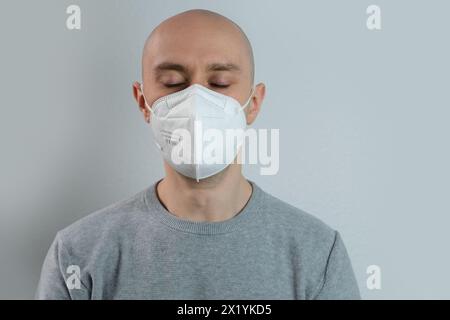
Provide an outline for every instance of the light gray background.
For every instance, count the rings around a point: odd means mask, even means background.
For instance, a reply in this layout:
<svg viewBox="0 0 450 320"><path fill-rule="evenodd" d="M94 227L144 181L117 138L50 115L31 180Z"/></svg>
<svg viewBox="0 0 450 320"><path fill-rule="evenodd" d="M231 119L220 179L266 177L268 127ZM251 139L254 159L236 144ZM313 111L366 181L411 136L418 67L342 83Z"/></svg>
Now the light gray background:
<svg viewBox="0 0 450 320"><path fill-rule="evenodd" d="M281 129L280 172L274 176L259 176L257 167L245 167L246 174L274 195L315 215L341 232L352 259L363 297L376 299L419 298L450 298L449 217L449 98L449 1L236 1L60 1L10 1L2 1L0 13L0 103L1 107L0 126L0 298L33 298L44 256L57 231L87 214L142 190L163 175L160 157L153 145L150 128L145 124L132 97L131 83L141 79L141 50L147 34L163 19L190 8L208 8L228 16L245 30L253 44L256 61L256 79L267 84L267 96L255 127ZM366 27L366 7L371 4L380 5L382 12L382 31L369 31ZM71 4L81 5L82 28L79 32L66 30L66 7ZM366 288L366 267L373 263L382 268L382 290L371 291Z"/></svg>

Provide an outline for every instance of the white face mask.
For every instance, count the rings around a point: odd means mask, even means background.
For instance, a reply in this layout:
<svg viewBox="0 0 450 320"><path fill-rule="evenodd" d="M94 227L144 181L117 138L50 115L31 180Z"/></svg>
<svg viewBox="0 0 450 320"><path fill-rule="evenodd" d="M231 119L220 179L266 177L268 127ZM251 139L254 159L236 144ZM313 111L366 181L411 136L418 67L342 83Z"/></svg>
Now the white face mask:
<svg viewBox="0 0 450 320"><path fill-rule="evenodd" d="M152 112L151 125L156 142L164 158L172 168L183 175L198 180L212 176L222 171L235 159L243 141L243 134L246 128L246 118L243 110L250 102L253 95L254 87L250 96L242 107L236 99L209 89L199 84L194 84L185 89L159 98L150 107L144 97L146 107ZM229 138L229 129L234 129L235 138L233 147L227 147L227 130ZM182 153L185 160L190 158L190 161L182 161L173 155L178 155L182 145L189 146ZM223 139L216 138L218 133L222 134ZM145 92L141 83L141 92ZM186 144L188 137L191 141ZM183 134L188 133L189 137ZM207 152L213 150L216 152ZM179 145L182 140L183 144Z"/></svg>

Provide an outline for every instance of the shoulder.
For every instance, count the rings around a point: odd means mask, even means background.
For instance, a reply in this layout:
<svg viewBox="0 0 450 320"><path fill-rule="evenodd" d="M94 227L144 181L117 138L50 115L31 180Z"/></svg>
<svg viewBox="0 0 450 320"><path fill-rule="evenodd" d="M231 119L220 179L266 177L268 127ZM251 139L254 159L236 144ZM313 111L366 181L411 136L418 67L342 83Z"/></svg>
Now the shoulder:
<svg viewBox="0 0 450 320"><path fill-rule="evenodd" d="M139 220L145 212L144 190L133 195L133 196L123 199L93 212L57 232L57 238L61 246L65 247L71 254L81 255L101 245L109 244L115 242L125 234L133 231L132 229L139 224Z"/></svg>
<svg viewBox="0 0 450 320"><path fill-rule="evenodd" d="M307 298L342 297L358 297L358 290L349 257L340 233L315 216L283 201L274 196L266 193L263 206L264 216L264 222L270 230L271 236L281 241L285 246L288 255L296 267L300 276L299 282L303 283L302 292L298 294Z"/></svg>
<svg viewBox="0 0 450 320"><path fill-rule="evenodd" d="M326 223L314 215L284 201L264 191L264 200L261 208L268 223L278 230L282 229L285 233L306 245L311 243L316 248L322 244L330 249L329 247L333 244L337 235L335 230Z"/></svg>
<svg viewBox="0 0 450 320"><path fill-rule="evenodd" d="M271 235L271 237L280 241L280 245L287 250L293 259L297 259L296 263L311 274L318 272L323 272L329 257L336 243L340 240L338 232L323 221L317 217L274 196L264 191L264 196L261 205L263 223L267 233Z"/></svg>

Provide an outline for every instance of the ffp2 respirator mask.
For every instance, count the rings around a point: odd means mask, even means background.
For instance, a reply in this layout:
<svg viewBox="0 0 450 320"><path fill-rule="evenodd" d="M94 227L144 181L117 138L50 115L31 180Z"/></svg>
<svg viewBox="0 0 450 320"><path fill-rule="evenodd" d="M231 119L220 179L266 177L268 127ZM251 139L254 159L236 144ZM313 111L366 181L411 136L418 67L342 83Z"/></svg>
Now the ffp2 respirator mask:
<svg viewBox="0 0 450 320"><path fill-rule="evenodd" d="M249 98L242 107L236 99L209 89L199 84L194 84L182 90L159 98L149 107L144 95L145 106L152 114L150 122L155 141L164 158L172 168L183 175L198 180L203 179L214 175L223 170L235 159L242 144L246 127L246 118L243 111L249 104L253 95L253 87ZM141 92L145 92L141 83ZM228 143L233 140L231 147Z"/></svg>

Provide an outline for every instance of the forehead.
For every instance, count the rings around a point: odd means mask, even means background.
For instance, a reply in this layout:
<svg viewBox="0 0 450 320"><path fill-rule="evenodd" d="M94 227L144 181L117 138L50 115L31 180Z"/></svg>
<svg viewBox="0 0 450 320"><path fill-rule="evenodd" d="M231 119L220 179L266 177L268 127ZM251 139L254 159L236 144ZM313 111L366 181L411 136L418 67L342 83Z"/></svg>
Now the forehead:
<svg viewBox="0 0 450 320"><path fill-rule="evenodd" d="M217 28L209 28L198 26L180 28L178 25L176 28L172 27L160 28L149 40L143 62L146 67L154 68L165 61L169 61L184 65L190 68L204 67L216 63L226 64L226 63L238 65L243 70L249 70L250 62L246 56L246 50L245 43L240 35L237 31L232 29L228 30Z"/></svg>

